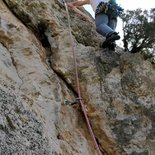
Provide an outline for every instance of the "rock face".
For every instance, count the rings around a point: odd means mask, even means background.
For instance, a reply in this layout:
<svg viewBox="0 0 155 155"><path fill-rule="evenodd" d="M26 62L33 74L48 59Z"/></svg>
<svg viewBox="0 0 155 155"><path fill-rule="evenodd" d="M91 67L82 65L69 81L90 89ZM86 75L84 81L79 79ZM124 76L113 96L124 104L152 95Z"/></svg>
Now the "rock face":
<svg viewBox="0 0 155 155"><path fill-rule="evenodd" d="M1 0L0 3L0 155L64 155L97 155L90 136L82 113L79 104L71 104L76 101L77 95L74 77L74 73L72 51L72 46L69 34L66 11L60 0ZM89 23L86 19L70 10L72 35L75 43L79 76L82 96L91 124L98 142L105 155L155 155L155 70L153 65L139 54L124 53L120 54L98 48L99 43L102 38L96 33L93 21Z"/></svg>

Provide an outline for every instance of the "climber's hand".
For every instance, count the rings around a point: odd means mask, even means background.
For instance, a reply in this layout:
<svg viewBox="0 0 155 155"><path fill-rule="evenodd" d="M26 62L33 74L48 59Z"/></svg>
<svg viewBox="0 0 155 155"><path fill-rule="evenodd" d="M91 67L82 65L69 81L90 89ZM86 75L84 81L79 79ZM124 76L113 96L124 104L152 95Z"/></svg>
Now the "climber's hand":
<svg viewBox="0 0 155 155"><path fill-rule="evenodd" d="M73 3L72 2L68 2L67 4L66 2L66 5L72 8L74 7Z"/></svg>

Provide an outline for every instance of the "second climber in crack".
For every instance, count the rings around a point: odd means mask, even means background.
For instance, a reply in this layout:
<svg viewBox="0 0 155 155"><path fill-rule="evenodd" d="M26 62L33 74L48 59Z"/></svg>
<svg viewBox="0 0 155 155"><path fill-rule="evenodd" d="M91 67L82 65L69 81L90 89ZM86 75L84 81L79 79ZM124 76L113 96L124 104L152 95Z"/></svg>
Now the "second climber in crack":
<svg viewBox="0 0 155 155"><path fill-rule="evenodd" d="M108 48L112 50L115 50L116 45L115 41L120 39L120 38L119 34L115 31L117 24L117 17L121 14L123 10L116 2L116 0L80 0L78 1L65 3L68 4L66 5L73 8L75 7L82 6L86 4L90 4L91 5L93 10L95 13L95 20L96 28L97 32L106 38L102 45L103 48Z"/></svg>

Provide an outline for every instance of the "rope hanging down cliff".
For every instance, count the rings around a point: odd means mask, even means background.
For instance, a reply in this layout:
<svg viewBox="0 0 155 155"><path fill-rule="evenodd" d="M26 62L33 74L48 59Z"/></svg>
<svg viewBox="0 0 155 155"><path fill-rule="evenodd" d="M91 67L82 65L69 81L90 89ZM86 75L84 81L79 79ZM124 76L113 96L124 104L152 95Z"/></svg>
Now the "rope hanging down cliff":
<svg viewBox="0 0 155 155"><path fill-rule="evenodd" d="M95 146L98 153L98 155L103 155L97 142L93 131L91 126L90 121L87 115L82 99L81 94L79 81L78 72L77 65L77 61L75 51L75 46L73 38L71 33L70 18L70 17L67 5L66 4L65 0L62 1L64 2L67 14L68 22L69 32L71 40L72 45L73 57L74 62L75 76L77 90L79 103L80 103L82 111L84 115L89 131L89 132L91 136Z"/></svg>

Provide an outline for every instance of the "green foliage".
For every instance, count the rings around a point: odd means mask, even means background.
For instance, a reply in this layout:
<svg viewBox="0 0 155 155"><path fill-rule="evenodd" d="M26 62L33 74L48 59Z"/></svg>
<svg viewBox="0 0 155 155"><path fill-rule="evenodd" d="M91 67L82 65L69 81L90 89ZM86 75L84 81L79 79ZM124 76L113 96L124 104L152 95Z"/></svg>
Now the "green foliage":
<svg viewBox="0 0 155 155"><path fill-rule="evenodd" d="M123 27L124 38L123 40L124 46L124 50L133 53L144 51L152 49L153 45L155 42L155 8L149 11L140 9L132 10L128 10L122 15Z"/></svg>

